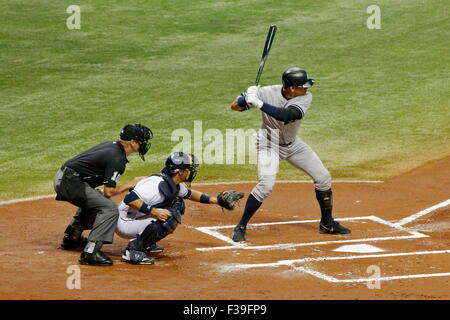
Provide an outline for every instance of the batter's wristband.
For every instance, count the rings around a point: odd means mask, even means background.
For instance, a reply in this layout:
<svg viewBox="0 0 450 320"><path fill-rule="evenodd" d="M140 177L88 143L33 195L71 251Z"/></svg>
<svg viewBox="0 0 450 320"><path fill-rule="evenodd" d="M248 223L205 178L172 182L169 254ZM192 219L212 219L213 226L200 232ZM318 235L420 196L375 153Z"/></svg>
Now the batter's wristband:
<svg viewBox="0 0 450 320"><path fill-rule="evenodd" d="M242 107L244 108L248 106L244 97L242 96L240 96L237 101L238 106Z"/></svg>
<svg viewBox="0 0 450 320"><path fill-rule="evenodd" d="M200 198L200 203L204 203L209 204L210 202L210 196L208 194L202 193L201 197Z"/></svg>
<svg viewBox="0 0 450 320"><path fill-rule="evenodd" d="M149 205L145 203L144 202L139 210L141 212L146 214L150 214L151 209L152 211L152 206Z"/></svg>

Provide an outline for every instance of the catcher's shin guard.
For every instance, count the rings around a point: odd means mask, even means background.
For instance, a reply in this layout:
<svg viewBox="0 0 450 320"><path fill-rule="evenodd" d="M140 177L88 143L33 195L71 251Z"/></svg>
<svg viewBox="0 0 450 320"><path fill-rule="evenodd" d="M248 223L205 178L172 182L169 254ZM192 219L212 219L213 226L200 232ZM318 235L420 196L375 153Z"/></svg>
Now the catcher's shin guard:
<svg viewBox="0 0 450 320"><path fill-rule="evenodd" d="M141 234L140 236L142 240L142 244L144 248L149 246L164 238L173 232L178 224L175 219L172 217L167 219L172 221L161 222L163 221L158 220L148 225ZM141 250L144 251L143 247ZM130 241L132 242L136 240Z"/></svg>
<svg viewBox="0 0 450 320"><path fill-rule="evenodd" d="M136 238L130 241L129 242L126 249L129 250L145 251L144 250L144 241L141 235L138 235Z"/></svg>

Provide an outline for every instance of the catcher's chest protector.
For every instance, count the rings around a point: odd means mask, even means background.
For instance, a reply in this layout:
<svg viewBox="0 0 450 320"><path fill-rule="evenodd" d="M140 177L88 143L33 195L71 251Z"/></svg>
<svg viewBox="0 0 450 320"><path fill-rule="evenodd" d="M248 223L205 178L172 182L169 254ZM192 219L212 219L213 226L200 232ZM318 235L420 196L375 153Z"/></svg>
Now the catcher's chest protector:
<svg viewBox="0 0 450 320"><path fill-rule="evenodd" d="M171 178L172 177L164 175L162 174L156 174L153 176L158 176L164 179L163 180L162 183L161 181L158 187L160 192L165 198L164 202L154 205L154 207L159 208L163 208L172 206L173 203L180 191L180 186L175 184Z"/></svg>

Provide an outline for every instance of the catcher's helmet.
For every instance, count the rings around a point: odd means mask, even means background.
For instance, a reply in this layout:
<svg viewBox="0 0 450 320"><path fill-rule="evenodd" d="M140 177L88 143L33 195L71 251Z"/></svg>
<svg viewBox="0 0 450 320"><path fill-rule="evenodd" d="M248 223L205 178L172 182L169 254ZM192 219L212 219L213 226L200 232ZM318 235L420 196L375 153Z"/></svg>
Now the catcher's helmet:
<svg viewBox="0 0 450 320"><path fill-rule="evenodd" d="M139 149L139 153L142 159L145 161L144 156L150 148L151 144L150 140L153 138L153 134L151 130L147 127L140 124L128 124L123 127L120 133L120 139L127 141L134 140L141 142Z"/></svg>
<svg viewBox="0 0 450 320"><path fill-rule="evenodd" d="M190 169L190 174L186 182L192 182L197 174L197 169L199 165L199 162L196 156L192 154L180 152L175 152L167 158L165 163L165 167L162 171L163 174L169 175L173 175L181 169Z"/></svg>
<svg viewBox="0 0 450 320"><path fill-rule="evenodd" d="M314 83L314 79L308 77L306 70L296 67L292 67L294 68L290 68L283 73L282 78L283 88L287 88L291 86L296 86L306 88L311 88Z"/></svg>

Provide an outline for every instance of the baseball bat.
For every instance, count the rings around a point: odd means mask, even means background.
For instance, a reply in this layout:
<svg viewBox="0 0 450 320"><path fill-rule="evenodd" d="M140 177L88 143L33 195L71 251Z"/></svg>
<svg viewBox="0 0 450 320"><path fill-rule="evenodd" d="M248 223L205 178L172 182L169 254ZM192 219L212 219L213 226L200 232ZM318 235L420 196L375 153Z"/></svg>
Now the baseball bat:
<svg viewBox="0 0 450 320"><path fill-rule="evenodd" d="M272 45L275 34L277 29L276 25L270 25L265 44L263 49L262 56L257 75L255 83L256 86L258 86L264 67Z"/></svg>

